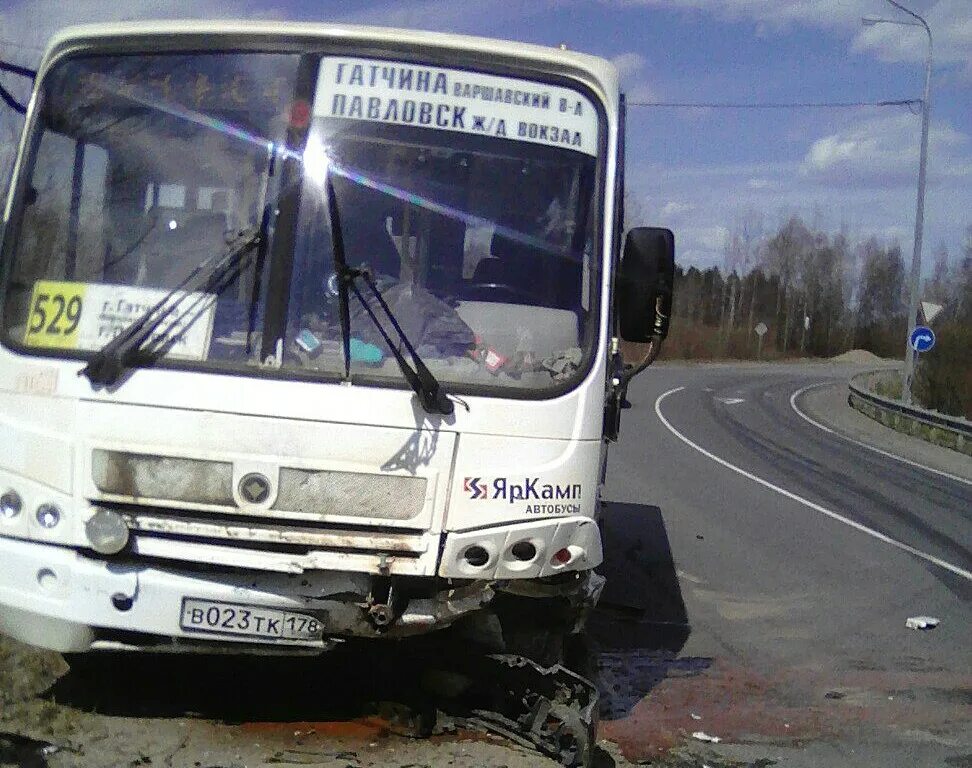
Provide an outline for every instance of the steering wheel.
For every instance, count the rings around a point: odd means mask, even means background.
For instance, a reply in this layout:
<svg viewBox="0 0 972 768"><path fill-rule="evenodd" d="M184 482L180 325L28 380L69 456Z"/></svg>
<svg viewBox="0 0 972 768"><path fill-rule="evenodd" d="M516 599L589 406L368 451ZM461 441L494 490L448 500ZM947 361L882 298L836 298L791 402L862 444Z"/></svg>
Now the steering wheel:
<svg viewBox="0 0 972 768"><path fill-rule="evenodd" d="M489 297L481 300L494 301L502 301L506 303L512 303L531 304L535 303L535 298L524 288L507 283L491 282L477 282L468 284L468 291L474 295L481 294Z"/></svg>

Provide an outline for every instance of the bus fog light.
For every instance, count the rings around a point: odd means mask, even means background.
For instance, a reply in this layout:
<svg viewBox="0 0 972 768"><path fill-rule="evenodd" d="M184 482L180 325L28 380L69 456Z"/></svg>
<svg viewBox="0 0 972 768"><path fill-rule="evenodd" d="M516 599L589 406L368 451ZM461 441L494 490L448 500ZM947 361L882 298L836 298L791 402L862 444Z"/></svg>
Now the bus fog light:
<svg viewBox="0 0 972 768"><path fill-rule="evenodd" d="M486 549L478 545L472 545L466 549L463 555L467 563L474 567L481 567L486 565L489 560L489 554Z"/></svg>
<svg viewBox="0 0 972 768"><path fill-rule="evenodd" d="M95 513L85 524L85 530L93 550L101 554L109 555L118 553L127 545L129 537L129 528L123 517L115 511L99 508Z"/></svg>
<svg viewBox="0 0 972 768"><path fill-rule="evenodd" d="M10 490L0 496L0 518L8 520L15 518L20 514L23 506L23 502L19 494L16 491Z"/></svg>
<svg viewBox="0 0 972 768"><path fill-rule="evenodd" d="M46 503L39 506L36 512L36 519L41 526L46 529L54 529L59 523L62 516L61 510L56 504Z"/></svg>
<svg viewBox="0 0 972 768"><path fill-rule="evenodd" d="M44 590L52 591L56 589L58 584L58 578L57 574L53 569L47 568L42 568L37 573L37 582Z"/></svg>
<svg viewBox="0 0 972 768"><path fill-rule="evenodd" d="M516 543L511 547L510 552L514 558L520 561L531 561L536 557L537 551L536 546L530 541L524 540Z"/></svg>

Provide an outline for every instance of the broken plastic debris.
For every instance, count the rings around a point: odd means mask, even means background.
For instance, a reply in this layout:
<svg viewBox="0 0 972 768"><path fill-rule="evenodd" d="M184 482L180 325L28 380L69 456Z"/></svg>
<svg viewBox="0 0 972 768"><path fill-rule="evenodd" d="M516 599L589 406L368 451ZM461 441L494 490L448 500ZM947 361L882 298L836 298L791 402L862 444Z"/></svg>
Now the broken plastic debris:
<svg viewBox="0 0 972 768"><path fill-rule="evenodd" d="M936 628L941 621L937 618L926 616L915 616L907 619L906 623L906 627L910 629L928 630Z"/></svg>
<svg viewBox="0 0 972 768"><path fill-rule="evenodd" d="M692 738L696 739L700 741L711 743L720 743L722 739L720 737L709 735L702 731L696 731L691 734Z"/></svg>
<svg viewBox="0 0 972 768"><path fill-rule="evenodd" d="M691 713L691 717L693 720L697 720L697 721L702 719L702 717L695 713Z"/></svg>

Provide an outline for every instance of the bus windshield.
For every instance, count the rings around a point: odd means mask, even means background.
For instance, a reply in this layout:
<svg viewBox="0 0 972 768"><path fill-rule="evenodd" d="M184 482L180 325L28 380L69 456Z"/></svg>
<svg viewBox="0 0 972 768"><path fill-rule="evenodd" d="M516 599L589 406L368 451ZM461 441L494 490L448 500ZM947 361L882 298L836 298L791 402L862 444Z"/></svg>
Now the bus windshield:
<svg viewBox="0 0 972 768"><path fill-rule="evenodd" d="M201 266L215 259L244 231L263 230L261 250L227 279L200 289L191 317L175 317L159 331L173 338L160 365L242 372L270 368L283 375L334 380L346 375L327 190L333 193L348 266L368 270L400 325L434 375L454 392L524 391L541 394L564 390L585 373L597 335L600 263L597 226L601 121L591 100L576 88L479 72L331 55L234 53L85 56L62 60L42 82L15 210L5 242L4 343L27 353L88 358ZM364 305L368 295L351 300L351 379L406 387L388 344Z"/></svg>

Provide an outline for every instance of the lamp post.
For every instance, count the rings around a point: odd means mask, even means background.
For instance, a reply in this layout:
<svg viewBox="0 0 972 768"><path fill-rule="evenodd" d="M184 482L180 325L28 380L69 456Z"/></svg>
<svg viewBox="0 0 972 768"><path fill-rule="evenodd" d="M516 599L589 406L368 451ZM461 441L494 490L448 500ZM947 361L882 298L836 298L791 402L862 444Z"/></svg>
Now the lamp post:
<svg viewBox="0 0 972 768"><path fill-rule="evenodd" d="M912 399L911 387L915 364L915 351L911 346L910 339L916 325L920 295L920 274L924 211L930 103L930 82L932 67L932 36L929 26L923 18L894 0L886 0L894 7L913 17L917 21L908 21L880 18L862 18L862 23L869 26L884 23L908 26L921 26L928 36L928 51L925 66L925 79L922 103L922 114L917 202L911 275L910 295L908 311L908 335L906 340L905 363L902 380L902 401L906 404L910 404Z"/></svg>

